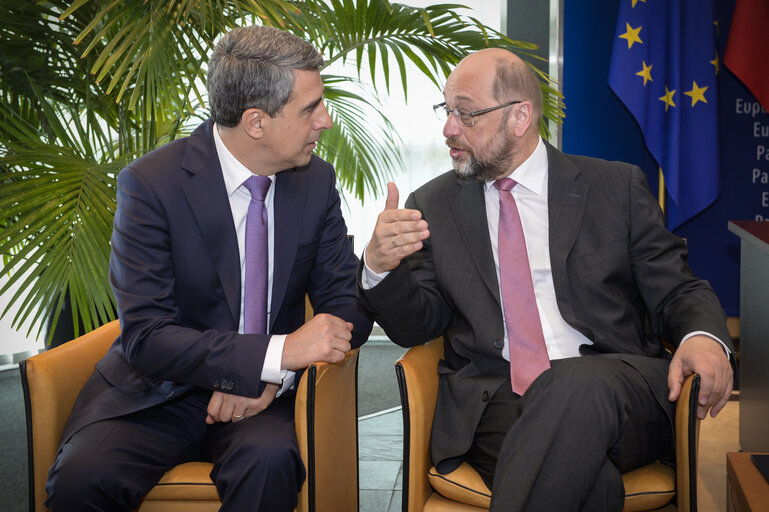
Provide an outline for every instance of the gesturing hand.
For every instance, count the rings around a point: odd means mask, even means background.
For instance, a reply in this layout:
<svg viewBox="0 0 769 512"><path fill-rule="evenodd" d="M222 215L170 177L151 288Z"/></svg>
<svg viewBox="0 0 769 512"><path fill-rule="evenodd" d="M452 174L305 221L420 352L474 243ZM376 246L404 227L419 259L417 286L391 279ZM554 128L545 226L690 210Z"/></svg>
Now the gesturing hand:
<svg viewBox="0 0 769 512"><path fill-rule="evenodd" d="M335 363L343 360L346 352L351 349L350 341L352 337L353 324L333 315L323 313L315 316L294 332L286 336L283 349L281 367L288 370L300 370L317 361Z"/></svg>
<svg viewBox="0 0 769 512"><path fill-rule="evenodd" d="M207 407L207 412L206 423L211 424L218 422L223 422L238 421L255 415L266 409L274 400L277 394L279 388L278 384L268 383L260 397L256 398L246 397L214 391Z"/></svg>
<svg viewBox="0 0 769 512"><path fill-rule="evenodd" d="M422 249L422 241L429 237L428 223L422 219L421 211L410 209L398 209L399 195L398 189L394 183L387 183L388 192L384 211L379 214L372 238L367 247L365 256L368 267L377 274L392 270L398 266L403 258Z"/></svg>

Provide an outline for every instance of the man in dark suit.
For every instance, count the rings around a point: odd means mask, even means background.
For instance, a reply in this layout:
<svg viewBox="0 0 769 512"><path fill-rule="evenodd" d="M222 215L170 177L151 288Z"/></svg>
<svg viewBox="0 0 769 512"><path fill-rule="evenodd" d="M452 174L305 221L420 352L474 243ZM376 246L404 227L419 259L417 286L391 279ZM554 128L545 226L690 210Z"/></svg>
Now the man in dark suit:
<svg viewBox="0 0 769 512"><path fill-rule="evenodd" d="M221 40L209 63L208 82L211 116L188 137L173 142L133 162L119 174L110 270L122 332L81 392L65 431L60 450L49 476L47 505L53 510L127 510L135 507L166 470L182 462L204 458L215 462L211 476L223 501L221 510L293 511L305 476L293 425L293 386L300 371L313 361L338 362L350 348L363 344L371 329L371 320L355 299L355 271L357 264L342 216L333 167L311 154L323 130L332 124L323 102L322 57L310 44L285 32L263 26L234 29ZM261 179L267 196L257 198L246 186ZM314 307L315 317L304 324L306 294ZM261 235L251 235L251 226L258 224ZM251 250L263 251L261 257L247 256ZM261 286L246 285L257 275Z"/></svg>
<svg viewBox="0 0 769 512"><path fill-rule="evenodd" d="M687 264L685 243L666 229L640 169L631 165L563 154L540 139L537 128L542 112L542 97L536 77L519 58L504 49L488 49L468 56L449 76L438 111L448 115L443 132L456 170L438 177L409 195L405 209L398 209L398 191L391 183L385 211L380 214L360 271L359 296L395 343L411 347L443 334L446 353L439 366L440 381L431 442L431 457L441 473L450 471L464 461L476 468L492 490L492 511L621 510L624 491L620 473L672 455L672 412L684 378L695 371L702 376L698 416L716 415L728 401L732 386L731 344L723 310L708 284L695 278ZM677 346L672 358L664 349L662 337Z"/></svg>

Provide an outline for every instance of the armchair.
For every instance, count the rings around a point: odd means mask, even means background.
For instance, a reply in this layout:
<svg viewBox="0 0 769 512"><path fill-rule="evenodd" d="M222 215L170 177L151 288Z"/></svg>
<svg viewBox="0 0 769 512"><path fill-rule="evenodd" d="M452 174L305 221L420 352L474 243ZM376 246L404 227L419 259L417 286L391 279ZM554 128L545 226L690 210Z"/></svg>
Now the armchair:
<svg viewBox="0 0 769 512"><path fill-rule="evenodd" d="M451 473L441 476L431 464L429 451L430 437L438 387L437 363L443 356L443 339L439 338L422 345L411 348L395 363L401 398L404 428L403 512L480 512L489 510L491 492L479 475L470 465L464 463ZM676 470L659 462L622 474L625 490L624 512L658 510L667 506L676 495L678 511L696 512L696 462L700 423L696 413L699 375L691 375L685 382L676 407L675 429L676 441Z"/></svg>
<svg viewBox="0 0 769 512"><path fill-rule="evenodd" d="M358 510L358 444L339 440L357 439L357 375L358 349L348 352L343 362L335 364L314 363L304 372L298 385L295 406L295 423L301 455L307 471L307 478L300 492L297 511ZM30 511L44 511L45 488L48 472L57 453L63 430L78 393L92 372L95 364L106 352L120 332L119 321L113 321L83 336L20 363L27 419ZM213 464L205 462L190 462L171 468L147 495L139 508L139 512L217 511L222 503L209 476ZM333 478L342 471L346 478Z"/></svg>

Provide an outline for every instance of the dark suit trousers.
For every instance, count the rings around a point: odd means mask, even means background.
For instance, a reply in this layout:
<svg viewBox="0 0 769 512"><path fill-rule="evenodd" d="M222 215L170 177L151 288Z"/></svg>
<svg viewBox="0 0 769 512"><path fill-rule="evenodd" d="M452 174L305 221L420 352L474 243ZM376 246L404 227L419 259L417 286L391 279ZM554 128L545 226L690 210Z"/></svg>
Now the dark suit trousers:
<svg viewBox="0 0 769 512"><path fill-rule="evenodd" d="M290 511L295 508L305 472L298 449L294 425L294 395L278 398L264 412L236 423L219 423L209 426L205 421L210 392L190 392L174 401L121 417L94 423L77 432L62 448L50 472L46 488L49 494L46 504L52 511L109 511L130 510L137 507L146 493L157 483L166 470L180 463L197 460L208 460L215 463L211 475L223 503L220 511Z"/></svg>
<svg viewBox="0 0 769 512"><path fill-rule="evenodd" d="M553 361L551 369L542 374L522 397L513 393L508 381L495 393L480 421L473 444L464 459L477 469L492 490L491 511L619 511L623 507L624 493L621 473L671 456L673 448L671 425L663 409L655 399L644 376L628 364L616 358L583 357ZM661 359L658 377L666 374L668 362Z"/></svg>

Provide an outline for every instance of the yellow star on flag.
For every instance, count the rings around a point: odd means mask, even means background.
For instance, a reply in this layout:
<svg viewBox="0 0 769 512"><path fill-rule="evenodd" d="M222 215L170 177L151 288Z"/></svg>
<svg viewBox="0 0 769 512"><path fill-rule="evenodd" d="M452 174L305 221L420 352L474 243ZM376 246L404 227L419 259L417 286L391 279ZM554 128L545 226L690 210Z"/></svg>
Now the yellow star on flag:
<svg viewBox="0 0 769 512"><path fill-rule="evenodd" d="M632 7L634 8L639 1L646 3L646 0L632 0Z"/></svg>
<svg viewBox="0 0 769 512"><path fill-rule="evenodd" d="M639 34L642 28L641 26L636 28L632 28L629 23L626 23L626 32L618 37L627 40L628 44L628 49L632 48L632 45L636 42L643 45L643 41L640 39Z"/></svg>
<svg viewBox="0 0 769 512"><path fill-rule="evenodd" d="M720 60L717 52L716 52L714 60L709 61L715 68L715 75L718 75L720 67Z"/></svg>
<svg viewBox="0 0 769 512"><path fill-rule="evenodd" d="M685 95L692 97L692 102L691 106L693 107L698 101L703 101L701 102L707 103L704 94L708 87L708 86L703 87L699 87L696 83L696 81L693 81L692 91L684 92Z"/></svg>
<svg viewBox="0 0 769 512"><path fill-rule="evenodd" d="M658 99L662 101L666 104L665 110L667 113L669 106L676 107L676 106L673 100L673 97L677 90L669 91L667 85L665 88L666 94Z"/></svg>
<svg viewBox="0 0 769 512"><path fill-rule="evenodd" d="M653 81L651 74L652 65L648 65L642 60L643 69L637 72L636 75L644 78L643 86L646 86L648 81Z"/></svg>

